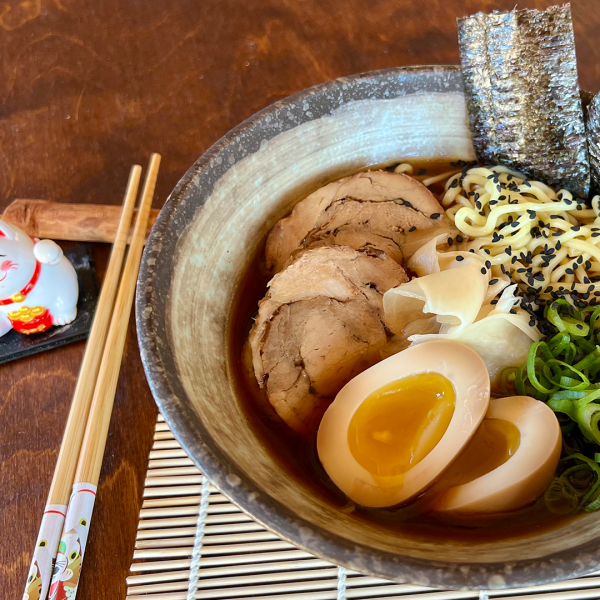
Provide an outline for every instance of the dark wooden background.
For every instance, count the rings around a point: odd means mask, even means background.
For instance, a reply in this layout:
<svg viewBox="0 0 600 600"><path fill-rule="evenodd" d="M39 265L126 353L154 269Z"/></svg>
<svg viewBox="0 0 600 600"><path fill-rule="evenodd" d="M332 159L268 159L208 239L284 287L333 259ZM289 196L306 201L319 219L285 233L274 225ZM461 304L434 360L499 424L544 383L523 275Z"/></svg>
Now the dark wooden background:
<svg viewBox="0 0 600 600"><path fill-rule="evenodd" d="M144 167L151 150L164 155L154 205L159 208L182 174L208 147L239 122L270 103L299 90L330 79L367 70L414 64L458 64L455 18L482 10L513 9L514 0L135 0L4 0L0 5L0 211L15 197L44 198L67 202L120 203L130 165L139 161ZM0 597L20 598L84 346L80 342L0 367L0 558ZM79 595L80 599L125 598L125 579L131 559L147 457L152 438L155 409L140 362L132 318L122 369ZM600 0L572 0L581 86L594 92L600 88ZM99 244L95 249L100 271L106 259L107 248ZM544 8L557 2L527 0L519 6Z"/></svg>

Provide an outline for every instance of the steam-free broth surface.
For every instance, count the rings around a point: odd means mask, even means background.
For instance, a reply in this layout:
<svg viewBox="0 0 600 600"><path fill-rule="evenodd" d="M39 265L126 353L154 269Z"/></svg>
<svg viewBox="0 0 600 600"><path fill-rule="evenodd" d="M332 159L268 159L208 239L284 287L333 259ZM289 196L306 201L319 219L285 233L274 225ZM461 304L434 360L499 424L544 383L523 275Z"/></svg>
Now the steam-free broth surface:
<svg viewBox="0 0 600 600"><path fill-rule="evenodd" d="M330 480L319 461L316 448L316 434L306 437L293 432L277 415L267 400L264 391L259 388L253 373L251 361L245 346L260 301L266 294L269 277L265 269L263 259L264 239L256 249L238 283L230 310L228 356L231 375L238 400L250 427L264 448L291 477L317 497L346 513L351 512L355 518L367 521L375 527L392 528L419 539L480 542L532 535L555 528L576 517L558 516L549 512L542 498L529 507L503 515L480 517L453 517L428 510L429 492L404 507L385 509L370 509L354 505ZM439 174L452 169L454 165L447 162L412 162L416 173Z"/></svg>

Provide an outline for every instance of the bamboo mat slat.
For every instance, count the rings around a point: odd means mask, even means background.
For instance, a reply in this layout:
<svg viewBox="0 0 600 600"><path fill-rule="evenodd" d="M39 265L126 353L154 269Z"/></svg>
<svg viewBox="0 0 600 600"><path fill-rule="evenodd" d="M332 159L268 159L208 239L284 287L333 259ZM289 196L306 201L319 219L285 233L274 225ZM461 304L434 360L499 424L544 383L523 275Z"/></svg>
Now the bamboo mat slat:
<svg viewBox="0 0 600 600"><path fill-rule="evenodd" d="M406 584L398 584L353 572L316 558L284 541L255 522L227 500L202 474L179 446L163 418L159 414L155 431L154 445L150 453L131 574L127 579L128 597L132 600L475 600L600 600L600 572L578 579L554 583L539 587L487 592L471 591L443 591ZM206 502L202 508L203 494Z"/></svg>

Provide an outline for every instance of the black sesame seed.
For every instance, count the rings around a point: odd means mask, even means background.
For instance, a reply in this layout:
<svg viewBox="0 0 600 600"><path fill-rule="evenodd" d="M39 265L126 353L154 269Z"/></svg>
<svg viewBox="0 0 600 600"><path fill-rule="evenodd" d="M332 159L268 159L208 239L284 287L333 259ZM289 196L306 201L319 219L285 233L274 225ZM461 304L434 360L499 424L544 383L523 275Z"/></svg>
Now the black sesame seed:
<svg viewBox="0 0 600 600"><path fill-rule="evenodd" d="M498 300L497 299L493 299L490 303L490 304L494 305L498 303Z"/></svg>
<svg viewBox="0 0 600 600"><path fill-rule="evenodd" d="M489 255L491 254L491 251L488 249L483 249L484 252Z"/></svg>
<svg viewBox="0 0 600 600"><path fill-rule="evenodd" d="M506 247L504 251L505 251L506 254L510 256L512 252L512 250L510 246L509 246L507 247Z"/></svg>
<svg viewBox="0 0 600 600"><path fill-rule="evenodd" d="M498 283L498 279L496 278L494 279L493 279L489 281L489 285L496 285L494 284Z"/></svg>
<svg viewBox="0 0 600 600"><path fill-rule="evenodd" d="M425 175L427 173L427 169L423 168L419 168L417 172L417 175Z"/></svg>
<svg viewBox="0 0 600 600"><path fill-rule="evenodd" d="M560 241L557 241L556 246L555 245L556 249L556 250L560 250L561 246L562 245Z"/></svg>
<svg viewBox="0 0 600 600"><path fill-rule="evenodd" d="M475 252L474 249L470 249L469 251L470 253L474 253Z"/></svg>
<svg viewBox="0 0 600 600"><path fill-rule="evenodd" d="M572 269L568 268L566 268L565 272L568 274L573 275L574 273Z"/></svg>
<svg viewBox="0 0 600 600"><path fill-rule="evenodd" d="M582 228L579 226L574 226L570 229L573 231L577 231L576 232L580 230Z"/></svg>
<svg viewBox="0 0 600 600"><path fill-rule="evenodd" d="M529 326L532 327L534 327L536 323L536 322L535 318L531 318L529 322Z"/></svg>
<svg viewBox="0 0 600 600"><path fill-rule="evenodd" d="M434 213L430 215L430 218L433 219L438 219L440 217L440 213Z"/></svg>
<svg viewBox="0 0 600 600"><path fill-rule="evenodd" d="M513 308L508 311L512 314L517 314L517 311Z"/></svg>
<svg viewBox="0 0 600 600"><path fill-rule="evenodd" d="M457 255L456 260L460 262L464 260L464 257L462 256L458 256Z"/></svg>
<svg viewBox="0 0 600 600"><path fill-rule="evenodd" d="M528 209L527 212L531 220L534 220L538 214L533 210Z"/></svg>
<svg viewBox="0 0 600 600"><path fill-rule="evenodd" d="M491 267L491 263L488 259L485 263L486 268L490 269Z"/></svg>
<svg viewBox="0 0 600 600"><path fill-rule="evenodd" d="M409 230L409 232L413 232L416 231L417 227L416 226L412 226Z"/></svg>
<svg viewBox="0 0 600 600"><path fill-rule="evenodd" d="M458 243L462 243L464 240L464 238L460 235L458 235L456 236L456 240Z"/></svg>
<svg viewBox="0 0 600 600"><path fill-rule="evenodd" d="M447 241L448 245L448 246L452 246L454 241L452 237L449 237Z"/></svg>
<svg viewBox="0 0 600 600"><path fill-rule="evenodd" d="M487 272L485 268L481 268L481 273L485 275Z"/></svg>

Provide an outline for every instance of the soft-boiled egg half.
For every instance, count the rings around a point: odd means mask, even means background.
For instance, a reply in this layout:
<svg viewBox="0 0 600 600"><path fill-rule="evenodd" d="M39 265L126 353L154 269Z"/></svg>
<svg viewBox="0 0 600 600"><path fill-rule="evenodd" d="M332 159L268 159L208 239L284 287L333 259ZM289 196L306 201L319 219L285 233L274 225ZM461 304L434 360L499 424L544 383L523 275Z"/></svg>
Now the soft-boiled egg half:
<svg viewBox="0 0 600 600"><path fill-rule="evenodd" d="M458 457L440 483L449 486L435 502L434 509L438 511L451 511L459 513L497 513L519 509L531 503L543 494L553 478L560 456L562 439L559 423L553 411L545 404L530 397L516 396L491 400L485 418L477 432L462 454Z"/></svg>
<svg viewBox="0 0 600 600"><path fill-rule="evenodd" d="M487 368L479 355L465 345L450 340L438 340L413 346L377 364L355 377L340 391L322 419L317 436L317 448L320 461L331 479L354 502L367 507L390 507L407 501L424 491L442 474L472 438L486 414L490 400L490 383Z"/></svg>

